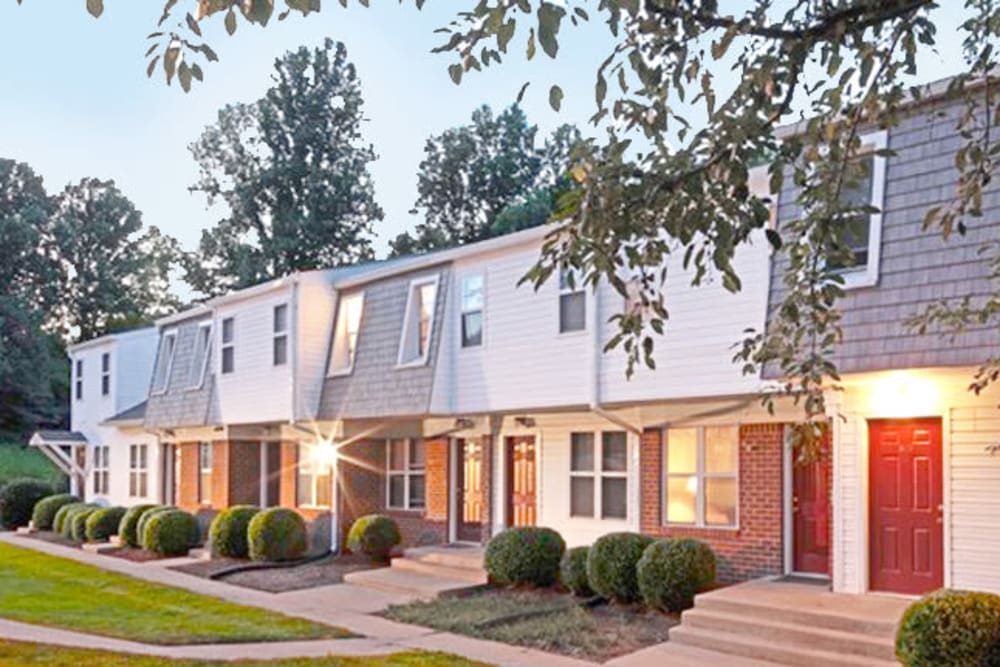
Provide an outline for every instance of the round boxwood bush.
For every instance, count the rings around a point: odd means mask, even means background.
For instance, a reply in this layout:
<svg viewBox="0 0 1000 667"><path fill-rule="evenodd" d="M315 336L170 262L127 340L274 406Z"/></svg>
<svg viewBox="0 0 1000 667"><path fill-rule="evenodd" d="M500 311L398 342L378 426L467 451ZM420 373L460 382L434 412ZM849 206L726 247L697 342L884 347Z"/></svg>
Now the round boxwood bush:
<svg viewBox="0 0 1000 667"><path fill-rule="evenodd" d="M136 529L136 534L139 547L143 547L143 538L147 524L156 514L164 512L177 510L177 507L168 505L158 505L147 510L141 514L137 522Z"/></svg>
<svg viewBox="0 0 1000 667"><path fill-rule="evenodd" d="M212 521L209 531L210 537L211 552L213 557L247 558L249 554L249 548L247 536L250 522L256 514L260 512L260 508L247 505L236 505L218 513Z"/></svg>
<svg viewBox="0 0 1000 667"><path fill-rule="evenodd" d="M98 506L90 505L74 512L67 521L69 537L75 541L82 542L86 540L86 529L87 521L91 515L100 509Z"/></svg>
<svg viewBox="0 0 1000 667"><path fill-rule="evenodd" d="M307 552L307 531L305 522L301 516L293 510L285 508L272 508L260 512L251 519L248 528L249 557L254 561L287 561L299 559Z"/></svg>
<svg viewBox="0 0 1000 667"><path fill-rule="evenodd" d="M637 574L637 565L646 547L653 541L651 537L629 532L620 532L605 534L593 544L588 552L587 567L588 581L594 592L607 599L625 603L636 602L639 598Z"/></svg>
<svg viewBox="0 0 1000 667"><path fill-rule="evenodd" d="M18 479L10 482L0 489L0 528L13 529L27 525L32 518L33 510L35 506L39 501L53 493L53 487L47 483L33 479Z"/></svg>
<svg viewBox="0 0 1000 667"><path fill-rule="evenodd" d="M647 606L669 612L679 612L692 606L695 594L706 589L716 581L716 557L711 548L703 542L692 539L669 539L655 542L646 547L637 565L637 578L640 595Z"/></svg>
<svg viewBox="0 0 1000 667"><path fill-rule="evenodd" d="M577 596L586 597L592 596L594 593L590 586L587 571L587 563L589 547L581 546L567 550L561 562L560 571L561 583Z"/></svg>
<svg viewBox="0 0 1000 667"><path fill-rule="evenodd" d="M157 512L145 523L142 539L142 545L144 549L166 556L174 556L185 555L188 551L197 541L195 537L198 533L198 527L197 520L193 514L176 509Z"/></svg>
<svg viewBox="0 0 1000 667"><path fill-rule="evenodd" d="M59 534L66 539L76 539L73 535L74 523L77 516L82 513L86 513L96 508L95 505L88 503L81 503L65 506L68 508L61 524Z"/></svg>
<svg viewBox="0 0 1000 667"><path fill-rule="evenodd" d="M107 541L109 538L117 533L121 520L126 512L126 508L114 506L101 508L90 514L86 521L85 532L85 536L88 542L98 542Z"/></svg>
<svg viewBox="0 0 1000 667"><path fill-rule="evenodd" d="M928 596L912 604L903 615L896 637L896 655L904 665L911 667L927 667L941 665L960 667L981 667L987 664L987 658L997 652L995 646L1000 640L1000 596L986 593L951 590L943 590Z"/></svg>
<svg viewBox="0 0 1000 667"><path fill-rule="evenodd" d="M141 542L138 530L138 525L141 518L146 512L160 506L152 504L139 504L131 507L127 509L122 517L118 527L118 535L123 544L132 547L139 547Z"/></svg>
<svg viewBox="0 0 1000 667"><path fill-rule="evenodd" d="M352 525L347 538L347 547L352 553L368 555L374 562L387 562L394 547L402 542L402 537L399 528L395 521L388 516L373 514L360 517Z"/></svg>
<svg viewBox="0 0 1000 667"><path fill-rule="evenodd" d="M489 541L485 554L485 567L492 581L501 585L519 585L548 586L554 584L558 579L561 560L565 551L565 542L559 533L549 528L537 527L514 527L503 531Z"/></svg>
<svg viewBox="0 0 1000 667"><path fill-rule="evenodd" d="M52 527L52 531L63 535L67 518L77 509L81 507L85 507L87 504L83 502L77 502L64 505L58 509L54 517Z"/></svg>
<svg viewBox="0 0 1000 667"><path fill-rule="evenodd" d="M35 505L32 514L32 523L37 530L52 530L55 517L60 508L66 505L80 502L79 498L70 494L58 494L48 496L38 501Z"/></svg>

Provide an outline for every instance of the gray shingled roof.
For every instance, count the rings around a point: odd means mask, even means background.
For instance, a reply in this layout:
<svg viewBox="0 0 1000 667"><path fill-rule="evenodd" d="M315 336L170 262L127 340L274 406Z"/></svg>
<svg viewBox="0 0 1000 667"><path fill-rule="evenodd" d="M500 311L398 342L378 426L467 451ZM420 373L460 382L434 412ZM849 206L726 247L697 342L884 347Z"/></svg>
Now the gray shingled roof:
<svg viewBox="0 0 1000 667"><path fill-rule="evenodd" d="M147 404L145 400L105 420L105 423L123 422L128 421L142 420L145 416Z"/></svg>
<svg viewBox="0 0 1000 667"><path fill-rule="evenodd" d="M31 438L32 443L38 442L45 443L58 444L77 443L84 444L89 443L87 439L82 433L66 430L39 430Z"/></svg>

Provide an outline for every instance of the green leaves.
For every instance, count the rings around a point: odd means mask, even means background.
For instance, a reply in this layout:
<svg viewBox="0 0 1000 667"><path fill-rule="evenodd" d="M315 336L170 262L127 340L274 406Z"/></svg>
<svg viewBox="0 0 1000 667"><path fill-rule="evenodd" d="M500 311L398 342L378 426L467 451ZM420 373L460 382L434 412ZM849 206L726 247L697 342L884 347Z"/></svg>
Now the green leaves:
<svg viewBox="0 0 1000 667"><path fill-rule="evenodd" d="M88 12L95 18L99 18L103 14L104 8L103 0L86 0L86 7Z"/></svg>
<svg viewBox="0 0 1000 667"><path fill-rule="evenodd" d="M544 52L551 58L555 58L558 52L558 35L562 19L566 14L565 9L549 2L541 2L537 10L538 28L538 40ZM532 57L533 53L527 57Z"/></svg>
<svg viewBox="0 0 1000 667"><path fill-rule="evenodd" d="M549 98L549 103L553 110L558 111L560 110L564 94L560 86L554 85L550 87Z"/></svg>

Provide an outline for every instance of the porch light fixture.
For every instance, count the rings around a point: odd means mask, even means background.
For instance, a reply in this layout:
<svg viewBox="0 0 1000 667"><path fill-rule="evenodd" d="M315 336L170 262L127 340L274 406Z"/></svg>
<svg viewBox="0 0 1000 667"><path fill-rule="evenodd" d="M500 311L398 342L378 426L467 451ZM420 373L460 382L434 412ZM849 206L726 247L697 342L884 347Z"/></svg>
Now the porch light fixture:
<svg viewBox="0 0 1000 667"><path fill-rule="evenodd" d="M455 430L465 430L473 428L475 426L475 422L473 419L465 418L457 418L454 423Z"/></svg>
<svg viewBox="0 0 1000 667"><path fill-rule="evenodd" d="M535 427L536 423L535 419L530 417L520 416L522 417L516 417L514 421L519 425L526 428L531 428Z"/></svg>
<svg viewBox="0 0 1000 667"><path fill-rule="evenodd" d="M314 461L318 464L324 466L334 466L338 457L337 451L337 447L334 443L327 441L321 441L313 450Z"/></svg>

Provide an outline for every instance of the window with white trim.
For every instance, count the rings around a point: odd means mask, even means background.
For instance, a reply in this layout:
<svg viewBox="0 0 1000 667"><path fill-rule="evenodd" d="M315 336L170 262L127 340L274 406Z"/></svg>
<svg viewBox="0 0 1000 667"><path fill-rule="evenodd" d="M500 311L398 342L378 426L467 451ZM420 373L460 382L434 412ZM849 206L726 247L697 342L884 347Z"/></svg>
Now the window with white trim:
<svg viewBox="0 0 1000 667"><path fill-rule="evenodd" d="M82 359L77 359L75 363L75 396L76 400L82 400L83 396L83 372L84 364Z"/></svg>
<svg viewBox="0 0 1000 667"><path fill-rule="evenodd" d="M129 496L143 498L148 497L148 445L144 444L132 444L129 448Z"/></svg>
<svg viewBox="0 0 1000 667"><path fill-rule="evenodd" d="M561 268L559 276L559 333L582 331L586 329L586 295L582 282L572 269Z"/></svg>
<svg viewBox="0 0 1000 667"><path fill-rule="evenodd" d="M570 517L598 517L602 519L626 519L628 494L627 481L627 464L628 458L627 435L626 431L604 431L597 434L590 432L573 432L570 437Z"/></svg>
<svg viewBox="0 0 1000 667"><path fill-rule="evenodd" d="M176 331L168 331L162 335L160 343L160 349L157 358L152 387L152 393L162 393L166 392L169 386L169 379L173 362L176 340Z"/></svg>
<svg viewBox="0 0 1000 667"><path fill-rule="evenodd" d="M93 471L93 489L95 495L107 495L109 492L109 446L105 445L97 445L93 451L94 456Z"/></svg>
<svg viewBox="0 0 1000 667"><path fill-rule="evenodd" d="M712 426L708 427L670 428L666 434L664 465L665 482L664 487L665 504L664 517L665 523L711 527L736 527L738 519L738 484L739 428L735 426Z"/></svg>
<svg viewBox="0 0 1000 667"><path fill-rule="evenodd" d="M287 304L281 304L273 308L273 335L272 354L274 366L281 366L287 364L288 352L288 308Z"/></svg>
<svg viewBox="0 0 1000 667"><path fill-rule="evenodd" d="M424 441L419 438L399 438L387 440L387 506L392 509L411 510L419 510L425 508L425 472Z"/></svg>
<svg viewBox="0 0 1000 667"><path fill-rule="evenodd" d="M461 282L461 347L465 348L481 346L483 341L484 309L484 277L482 273L464 276Z"/></svg>
<svg viewBox="0 0 1000 667"><path fill-rule="evenodd" d="M297 448L297 455L298 459L296 484L297 506L302 507L312 507L329 508L332 503L332 465L321 460L319 453L320 449L319 445L299 444Z"/></svg>
<svg viewBox="0 0 1000 667"><path fill-rule="evenodd" d="M110 393L111 378L110 367L111 366L110 359L110 353L103 353L101 357L101 392L102 396L108 396Z"/></svg>
<svg viewBox="0 0 1000 667"><path fill-rule="evenodd" d="M211 505L212 501L212 483L213 461L213 444L210 442L200 442L198 448L198 467L199 471L198 484L198 500L200 504L207 505Z"/></svg>
<svg viewBox="0 0 1000 667"><path fill-rule="evenodd" d="M233 373L235 369L235 329L234 318L230 317L222 320L221 353L221 374L227 374Z"/></svg>
<svg viewBox="0 0 1000 667"><path fill-rule="evenodd" d="M435 311L438 276L413 281L410 284L399 351L398 364L402 366L413 365L424 365L427 361Z"/></svg>
<svg viewBox="0 0 1000 667"><path fill-rule="evenodd" d="M190 370L189 387L193 389L202 387L205 379L210 352L212 327L211 322L204 322L199 325L196 335L195 348Z"/></svg>
<svg viewBox="0 0 1000 667"><path fill-rule="evenodd" d="M360 292L342 296L339 301L328 371L328 375L348 374L352 371L354 362L364 302L364 292Z"/></svg>

